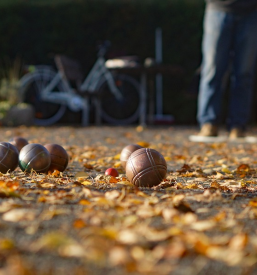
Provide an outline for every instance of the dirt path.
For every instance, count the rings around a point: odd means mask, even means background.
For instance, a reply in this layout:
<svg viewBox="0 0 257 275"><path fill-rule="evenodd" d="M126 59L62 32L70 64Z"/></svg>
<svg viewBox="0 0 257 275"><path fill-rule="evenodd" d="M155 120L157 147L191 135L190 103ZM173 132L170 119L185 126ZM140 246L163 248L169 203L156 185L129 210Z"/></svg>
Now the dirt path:
<svg viewBox="0 0 257 275"><path fill-rule="evenodd" d="M140 127L104 127L81 128L63 127L40 128L34 127L0 128L1 141L7 141L14 136L22 136L32 143L58 143L66 149L71 159L68 169L63 174L54 173L50 175L25 174L18 168L11 174L0 175L0 274L112 274L257 274L257 144L227 143L193 143L188 141L188 135L195 133L197 129L188 127L160 127L144 129ZM125 173L119 162L119 154L124 146L135 142L156 149L165 157L168 167L167 177L159 186L152 188L136 188L127 181ZM116 167L120 174L119 178L104 177L104 171L110 167ZM251 134L257 135L257 130L253 129Z"/></svg>

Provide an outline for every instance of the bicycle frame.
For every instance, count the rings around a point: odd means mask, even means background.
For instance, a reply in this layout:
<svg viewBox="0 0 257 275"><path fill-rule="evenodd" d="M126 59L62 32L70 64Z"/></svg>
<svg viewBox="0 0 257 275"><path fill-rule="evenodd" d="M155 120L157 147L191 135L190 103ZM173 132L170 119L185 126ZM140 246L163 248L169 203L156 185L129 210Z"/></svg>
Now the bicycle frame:
<svg viewBox="0 0 257 275"><path fill-rule="evenodd" d="M83 104L80 106L75 107L71 107L72 103L73 105L76 100L76 105L80 105L77 103L83 98L75 92L70 86L66 79L62 73L58 71L55 76L52 80L42 91L42 97L45 101L63 104L67 105L75 111L83 108ZM122 96L120 92L116 86L114 82L113 76L112 74L105 65L105 59L102 57L98 57L98 58L88 75L80 87L80 90L85 92L96 93L99 86L102 82L106 80L111 91L119 100ZM59 91L55 93L54 88L61 80L65 88L65 91ZM84 101L82 99L81 103Z"/></svg>
<svg viewBox="0 0 257 275"><path fill-rule="evenodd" d="M117 98L121 98L122 96L120 92L116 86L114 82L113 76L111 72L109 71L105 65L105 60L103 57L99 57L90 72L85 80L82 84L80 88L83 91L96 92L98 87L101 82L102 78L105 78L108 83L109 87L112 92Z"/></svg>

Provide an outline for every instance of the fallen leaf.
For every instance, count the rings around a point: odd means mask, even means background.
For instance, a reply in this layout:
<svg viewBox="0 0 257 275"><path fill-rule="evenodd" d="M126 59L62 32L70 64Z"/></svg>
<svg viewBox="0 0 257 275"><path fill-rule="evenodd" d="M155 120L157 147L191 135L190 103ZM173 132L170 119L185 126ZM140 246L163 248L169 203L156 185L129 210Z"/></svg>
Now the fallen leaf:
<svg viewBox="0 0 257 275"><path fill-rule="evenodd" d="M81 199L78 203L81 205L90 205L91 203L91 202L85 199Z"/></svg>
<svg viewBox="0 0 257 275"><path fill-rule="evenodd" d="M248 238L249 239L247 234L242 233L237 235L236 235L230 239L229 246L231 249L236 250L243 250L246 246L248 242Z"/></svg>
<svg viewBox="0 0 257 275"><path fill-rule="evenodd" d="M89 177L89 174L86 172L77 172L75 175L75 179L76 177L78 181L80 181L84 179Z"/></svg>
<svg viewBox="0 0 257 275"><path fill-rule="evenodd" d="M204 231L209 230L215 227L216 225L216 223L214 221L210 220L206 220L204 221L198 221L191 224L191 228L194 230L199 231Z"/></svg>
<svg viewBox="0 0 257 275"><path fill-rule="evenodd" d="M143 141L139 141L138 143L137 141L137 144L145 148L147 148L151 145L147 142Z"/></svg>
<svg viewBox="0 0 257 275"><path fill-rule="evenodd" d="M180 211L181 212L185 213L190 212L194 212L189 205L189 204L186 203L182 201L179 202L174 204L174 208Z"/></svg>
<svg viewBox="0 0 257 275"><path fill-rule="evenodd" d="M13 209L3 214L2 219L6 221L13 222L26 221L30 221L34 220L37 214L37 212L36 210L24 209Z"/></svg>
<svg viewBox="0 0 257 275"><path fill-rule="evenodd" d="M115 190L111 191L107 191L105 194L105 196L108 200L112 200L117 199L121 196L121 193L119 191Z"/></svg>
<svg viewBox="0 0 257 275"><path fill-rule="evenodd" d="M73 223L73 227L77 229L79 229L83 228L87 225L84 220L80 219L76 219Z"/></svg>
<svg viewBox="0 0 257 275"><path fill-rule="evenodd" d="M192 171L191 165L190 167L188 164L184 164L181 168L176 171L180 173L184 173L188 171L190 171L188 172Z"/></svg>
<svg viewBox="0 0 257 275"><path fill-rule="evenodd" d="M82 181L81 184L87 186L87 185L91 185L93 184L89 181Z"/></svg>
<svg viewBox="0 0 257 275"><path fill-rule="evenodd" d="M257 199L254 199L249 201L249 206L253 207L257 207Z"/></svg>
<svg viewBox="0 0 257 275"><path fill-rule="evenodd" d="M236 172L239 174L247 174L250 170L250 166L247 164L242 164L238 166Z"/></svg>

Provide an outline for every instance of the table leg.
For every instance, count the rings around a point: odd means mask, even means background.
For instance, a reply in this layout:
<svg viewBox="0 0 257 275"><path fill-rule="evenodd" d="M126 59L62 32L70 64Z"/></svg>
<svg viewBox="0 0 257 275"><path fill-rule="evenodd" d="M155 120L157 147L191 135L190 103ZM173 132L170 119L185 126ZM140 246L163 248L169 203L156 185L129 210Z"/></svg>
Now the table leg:
<svg viewBox="0 0 257 275"><path fill-rule="evenodd" d="M139 124L143 126L146 126L146 91L147 81L147 77L146 73L142 73L140 79L140 92L141 98L140 109L139 120Z"/></svg>

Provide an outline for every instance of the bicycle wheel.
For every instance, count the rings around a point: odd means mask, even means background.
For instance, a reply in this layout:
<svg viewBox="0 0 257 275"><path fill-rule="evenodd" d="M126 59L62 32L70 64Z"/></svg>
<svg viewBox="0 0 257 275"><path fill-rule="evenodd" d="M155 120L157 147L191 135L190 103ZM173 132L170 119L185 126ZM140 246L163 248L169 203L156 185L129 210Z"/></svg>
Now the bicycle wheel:
<svg viewBox="0 0 257 275"><path fill-rule="evenodd" d="M114 76L114 81L122 96L121 98L117 98L110 89L106 80L100 85L98 90L99 92L101 103L101 113L102 119L111 124L118 125L125 125L134 122L138 119L139 115L139 109L141 100L141 96L138 82L130 76L121 74Z"/></svg>
<svg viewBox="0 0 257 275"><path fill-rule="evenodd" d="M46 126L51 125L57 122L64 114L66 110L66 106L62 104L52 102L44 101L42 98L42 92L45 87L49 84L56 74L56 72L50 69L44 68L46 69L41 69L29 74L24 76L21 80L20 96L22 102L30 104L34 106L35 110L35 114L34 123L40 126ZM59 82L54 89L55 92L64 91L63 83Z"/></svg>

